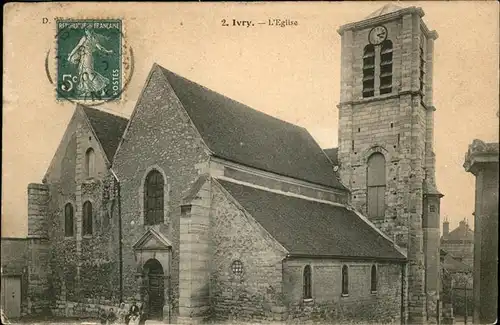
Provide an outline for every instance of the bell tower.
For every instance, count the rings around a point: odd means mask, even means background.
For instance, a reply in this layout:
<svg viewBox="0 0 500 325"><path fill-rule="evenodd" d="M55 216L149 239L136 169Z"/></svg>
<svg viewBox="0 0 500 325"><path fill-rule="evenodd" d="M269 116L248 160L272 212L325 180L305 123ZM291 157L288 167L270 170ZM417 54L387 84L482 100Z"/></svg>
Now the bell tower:
<svg viewBox="0 0 500 325"><path fill-rule="evenodd" d="M341 36L341 93L339 107L339 143L338 156L342 182L351 189L353 205L406 251L409 261L406 276L407 300L404 304L405 314L409 323L434 323L438 322L439 284L439 231L440 227L439 206L441 195L435 186L435 156L433 150L434 113L432 84L433 78L433 51L437 33L428 29L422 19L424 12L418 7L401 8L392 4L388 4L361 21L343 25L338 31Z"/></svg>

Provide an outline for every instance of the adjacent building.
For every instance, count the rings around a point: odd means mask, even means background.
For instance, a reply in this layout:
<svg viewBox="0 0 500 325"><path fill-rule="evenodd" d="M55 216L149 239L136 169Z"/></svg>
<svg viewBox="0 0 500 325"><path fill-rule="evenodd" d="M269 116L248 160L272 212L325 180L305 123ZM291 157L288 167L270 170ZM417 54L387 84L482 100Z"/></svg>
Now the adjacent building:
<svg viewBox="0 0 500 325"><path fill-rule="evenodd" d="M464 219L459 222L459 226L451 231L449 229L449 221L445 220L443 223L443 233L441 237L441 248L451 255L455 259L471 267L472 267L473 263L474 234L474 231L469 226L468 222Z"/></svg>
<svg viewBox="0 0 500 325"><path fill-rule="evenodd" d="M474 324L494 323L497 319L498 295L498 207L499 201L498 197L499 171L499 143L487 143L476 139L471 144L466 155L464 166L465 170L473 174L476 178L474 223L475 227L474 237L473 287L474 293Z"/></svg>

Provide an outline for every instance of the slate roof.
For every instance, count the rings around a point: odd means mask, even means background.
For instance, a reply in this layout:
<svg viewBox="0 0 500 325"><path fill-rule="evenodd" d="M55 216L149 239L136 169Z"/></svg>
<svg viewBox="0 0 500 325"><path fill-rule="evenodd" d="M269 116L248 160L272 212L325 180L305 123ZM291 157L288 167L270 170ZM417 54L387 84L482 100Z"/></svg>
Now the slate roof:
<svg viewBox="0 0 500 325"><path fill-rule="evenodd" d="M182 77L166 69L160 67L171 86L199 132L205 143L215 156L266 171L318 184L341 189L345 189L338 179L331 164L323 151L306 129L283 121L258 111Z"/></svg>
<svg viewBox="0 0 500 325"><path fill-rule="evenodd" d="M109 161L112 162L115 153L117 149L122 136L128 123L128 119L99 110L86 106L80 105L86 114L95 133Z"/></svg>
<svg viewBox="0 0 500 325"><path fill-rule="evenodd" d="M339 165L338 156L338 148L328 148L330 149L325 149L323 150L328 157L329 157L332 162L334 166L338 166Z"/></svg>
<svg viewBox="0 0 500 325"><path fill-rule="evenodd" d="M392 242L385 238L355 213L347 208L267 191L219 179L218 181L229 194L292 255L304 256L345 257L404 261L406 257L397 250Z"/></svg>
<svg viewBox="0 0 500 325"><path fill-rule="evenodd" d="M453 258L450 254L445 251L444 255L442 251L443 258L442 259L441 266L448 271L454 273L462 273L471 272L472 268L466 264Z"/></svg>

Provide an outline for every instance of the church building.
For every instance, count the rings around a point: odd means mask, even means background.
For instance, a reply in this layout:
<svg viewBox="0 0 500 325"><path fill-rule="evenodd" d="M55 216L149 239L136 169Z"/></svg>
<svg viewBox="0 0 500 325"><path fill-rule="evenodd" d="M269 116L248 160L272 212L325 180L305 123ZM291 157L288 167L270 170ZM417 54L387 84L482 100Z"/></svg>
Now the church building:
<svg viewBox="0 0 500 325"><path fill-rule="evenodd" d="M403 9L388 4L362 21L342 26L341 89L339 108L339 147L323 151L304 128L274 118L204 87L154 63L129 120L94 108L78 104L41 184L28 185L29 241L26 313L45 311L57 316L74 317L97 315L99 308L115 308L122 301L130 303L135 299L146 303L149 317L169 323L201 322L210 320L363 322L386 323L413 323L438 322L439 306L439 203L442 196L436 188L434 175L432 78L433 44L438 35L422 22L423 11L417 7Z"/></svg>

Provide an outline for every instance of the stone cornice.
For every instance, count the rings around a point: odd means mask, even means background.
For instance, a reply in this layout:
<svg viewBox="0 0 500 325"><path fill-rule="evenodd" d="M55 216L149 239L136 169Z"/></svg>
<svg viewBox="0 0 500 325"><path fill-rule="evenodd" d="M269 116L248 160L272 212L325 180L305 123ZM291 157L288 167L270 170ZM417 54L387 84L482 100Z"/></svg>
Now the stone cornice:
<svg viewBox="0 0 500 325"><path fill-rule="evenodd" d="M480 140L475 139L469 147L468 151L465 157L465 161L463 165L466 171L475 174L477 173L479 165L495 163L498 165L499 161L499 143L486 143Z"/></svg>
<svg viewBox="0 0 500 325"><path fill-rule="evenodd" d="M425 14L421 7L408 7L397 11L385 14L380 16L374 17L356 22L346 24L341 26L337 31L341 36L346 30L355 30L369 27L373 26L392 20L399 18L407 14L418 14L421 19ZM421 26L424 33L427 37L434 40L438 38L438 34L435 30L430 31L423 21Z"/></svg>
<svg viewBox="0 0 500 325"><path fill-rule="evenodd" d="M211 160L215 162L234 169L250 174L260 177L265 179L266 178L281 182L283 182L294 185L309 188L314 190L318 190L338 195L343 195L348 194L348 189L339 189L318 184L277 174L275 173L265 171L251 167L243 165L239 163L232 162L225 159L213 156ZM336 177L332 164L332 177Z"/></svg>
<svg viewBox="0 0 500 325"><path fill-rule="evenodd" d="M418 90L404 90L406 91L401 91L395 94L382 95L366 98L356 100L346 101L340 102L337 106L338 109L344 106L351 105L361 104L384 100L392 99L407 95L416 96L423 96L422 91ZM421 103L426 110L430 110L434 111L436 110L435 106L431 105L427 105L423 103Z"/></svg>
<svg viewBox="0 0 500 325"><path fill-rule="evenodd" d="M341 26L337 31L341 36L345 30L353 30L360 29L377 25L387 21L396 19L401 17L407 14L412 14L417 13L420 17L424 17L424 13L421 8L413 7L407 7L409 8L404 8L400 10L383 15L363 20L356 22L346 24Z"/></svg>

